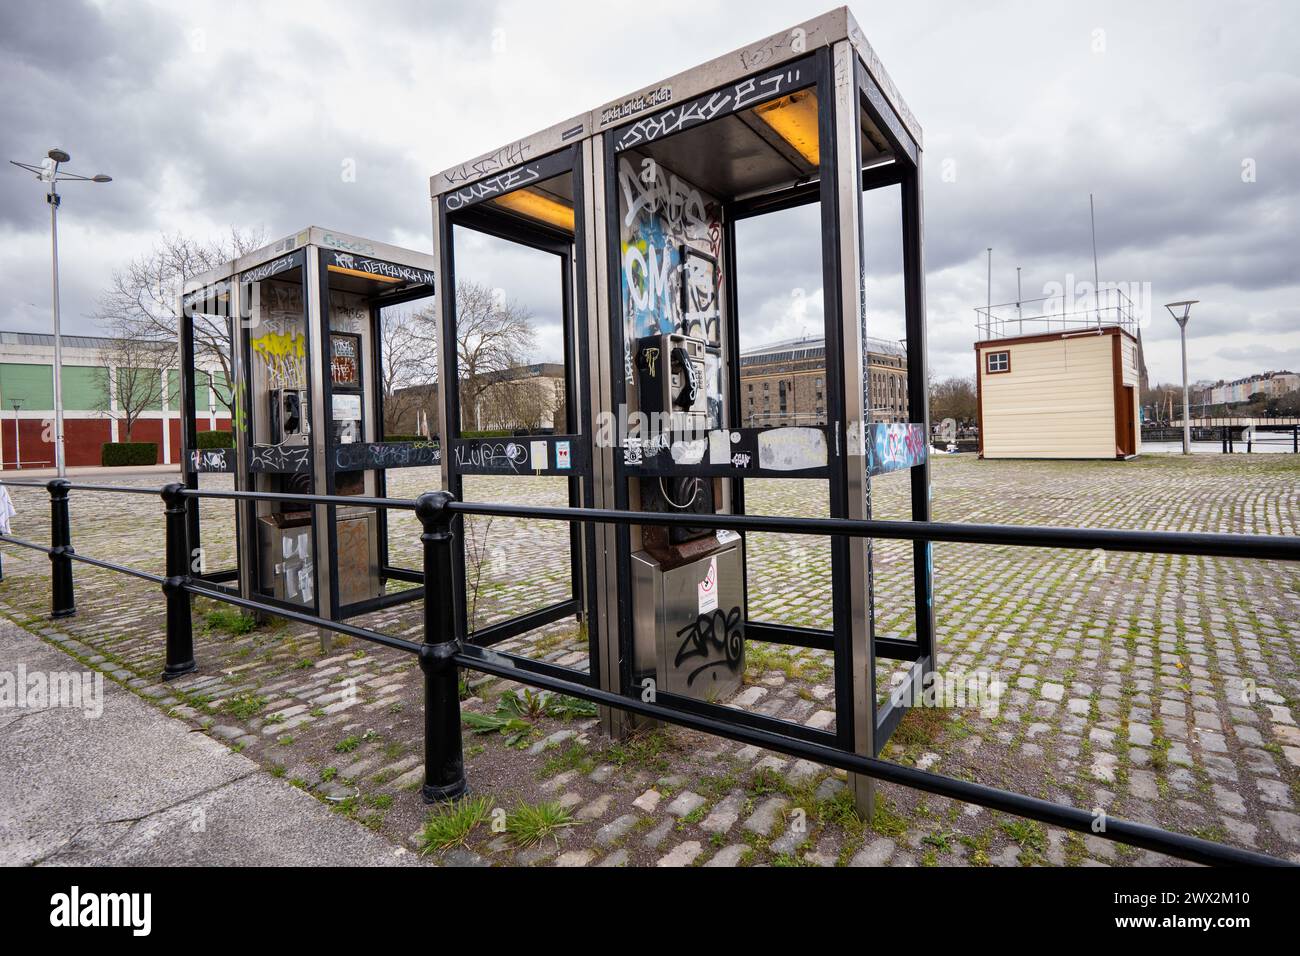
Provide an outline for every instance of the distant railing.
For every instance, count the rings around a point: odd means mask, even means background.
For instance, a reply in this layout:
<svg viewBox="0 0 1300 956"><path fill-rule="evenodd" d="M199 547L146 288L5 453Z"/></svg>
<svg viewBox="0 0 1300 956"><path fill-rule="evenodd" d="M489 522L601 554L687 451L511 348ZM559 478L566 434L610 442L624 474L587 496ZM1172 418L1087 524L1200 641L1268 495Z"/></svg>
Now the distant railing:
<svg viewBox="0 0 1300 956"><path fill-rule="evenodd" d="M1218 442L1223 453L1266 451L1276 448L1300 455L1300 424L1287 426L1213 425L1193 423L1190 428L1190 439L1194 442ZM1183 435L1181 424L1144 423L1141 428L1142 442L1181 442Z"/></svg>
<svg viewBox="0 0 1300 956"><path fill-rule="evenodd" d="M1119 289L1101 289L1092 296L1049 296L976 308L978 341L984 341L1032 335L1085 331L1116 326L1136 337L1140 319L1137 308L1129 297Z"/></svg>
<svg viewBox="0 0 1300 956"><path fill-rule="evenodd" d="M166 651L163 678L170 680L197 670L192 638L192 597L199 595L255 612L311 625L417 655L424 678L425 801L454 799L465 791L458 675L465 668L896 784L1204 864L1294 866L1288 860L1110 816L1099 829L1095 812L890 762L748 724L739 711L733 721L641 699L640 688L624 694L520 666L513 658L466 642L458 630L453 559L454 523L463 514L555 521L696 528L802 535L889 539L1300 561L1300 538L1285 536L1092 529L833 518L802 518L715 514L681 514L461 502L446 492L427 492L415 500L245 491L202 491L174 483L160 489L74 484L63 478L44 483L0 480L0 485L47 488L51 507L51 545L44 545L1 534L0 541L45 553L51 560L53 618L75 614L72 567L75 562L130 575L160 586L166 600ZM331 505L347 504L413 510L421 523L423 556L423 640L409 640L236 595L205 585L190 575L186 514L190 498L244 499ZM76 553L71 542L69 492L74 491L161 495L165 519L165 576L161 576Z"/></svg>

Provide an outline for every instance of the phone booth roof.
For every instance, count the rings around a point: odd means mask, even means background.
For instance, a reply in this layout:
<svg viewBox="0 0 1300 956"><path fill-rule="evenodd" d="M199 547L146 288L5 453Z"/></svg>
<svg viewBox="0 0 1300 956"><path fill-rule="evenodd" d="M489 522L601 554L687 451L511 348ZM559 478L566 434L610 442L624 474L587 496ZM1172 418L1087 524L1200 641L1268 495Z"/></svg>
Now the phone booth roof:
<svg viewBox="0 0 1300 956"><path fill-rule="evenodd" d="M676 103L684 104L675 118L683 129L736 109L722 93L701 104L689 103L692 98L732 83L743 83L823 47L849 39L879 96L877 106L895 137L918 151L922 145L922 129L847 7L840 7L605 104L431 176L429 189L434 199L480 184L463 195L467 202L526 184L517 167L600 133L623 126L639 116L657 114ZM508 170L512 171L508 182L482 182ZM665 128L660 135L677 131ZM737 86L738 98L745 92Z"/></svg>
<svg viewBox="0 0 1300 956"><path fill-rule="evenodd" d="M308 246L312 246L355 257L359 280L370 274L366 262L402 267L409 271L398 270L400 274L391 274L391 269L379 274L384 281L397 280L407 285L420 284L432 285L435 272L435 258L429 254L316 226L309 226L186 281L189 289L200 288L264 266Z"/></svg>

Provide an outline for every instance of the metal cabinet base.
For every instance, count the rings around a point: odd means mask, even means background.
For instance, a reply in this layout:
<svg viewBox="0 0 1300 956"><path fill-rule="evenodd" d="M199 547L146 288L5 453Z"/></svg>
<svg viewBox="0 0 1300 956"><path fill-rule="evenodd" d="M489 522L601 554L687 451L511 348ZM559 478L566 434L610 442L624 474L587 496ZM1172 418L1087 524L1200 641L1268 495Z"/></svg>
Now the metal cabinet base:
<svg viewBox="0 0 1300 956"><path fill-rule="evenodd" d="M380 596L384 591L379 572L377 524L374 509L340 506L337 510L337 552L338 602L341 607Z"/></svg>
<svg viewBox="0 0 1300 956"><path fill-rule="evenodd" d="M744 666L744 547L739 534L719 531L717 550L665 570L659 561L646 550L631 554L633 603L634 682L639 688L646 678L654 678L657 690L708 701L722 701L741 688Z"/></svg>
<svg viewBox="0 0 1300 956"><path fill-rule="evenodd" d="M306 512L278 513L260 516L258 520L260 553L261 589L279 600L311 607L315 597L315 572L313 558L313 538L310 517Z"/></svg>

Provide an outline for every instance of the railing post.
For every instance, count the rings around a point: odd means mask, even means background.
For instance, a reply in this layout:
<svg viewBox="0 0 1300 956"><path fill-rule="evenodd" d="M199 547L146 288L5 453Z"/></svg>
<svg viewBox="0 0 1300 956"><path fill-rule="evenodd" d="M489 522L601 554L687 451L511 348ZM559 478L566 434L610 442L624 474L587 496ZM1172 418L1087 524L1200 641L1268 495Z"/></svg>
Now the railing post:
<svg viewBox="0 0 1300 956"><path fill-rule="evenodd" d="M68 554L72 553L68 496L71 484L67 479L58 478L47 482L51 505L51 525L52 617L56 619L73 615L75 611L75 600L73 584L72 561Z"/></svg>
<svg viewBox="0 0 1300 956"><path fill-rule="evenodd" d="M165 542L166 576L162 586L166 599L166 659L163 680L171 680L198 669L193 652L191 609L192 600L190 592L185 589L189 579L189 559L186 500L184 495L185 485L171 482L160 491L165 505Z"/></svg>
<svg viewBox="0 0 1300 956"><path fill-rule="evenodd" d="M448 491L423 493L416 501L416 514L422 525L424 596L424 635L419 661L425 678L425 780L422 790L424 802L431 803L455 799L466 791L462 746L458 670L453 657L461 648L456 634L452 555L453 534L451 526L454 515L446 506L454 499Z"/></svg>

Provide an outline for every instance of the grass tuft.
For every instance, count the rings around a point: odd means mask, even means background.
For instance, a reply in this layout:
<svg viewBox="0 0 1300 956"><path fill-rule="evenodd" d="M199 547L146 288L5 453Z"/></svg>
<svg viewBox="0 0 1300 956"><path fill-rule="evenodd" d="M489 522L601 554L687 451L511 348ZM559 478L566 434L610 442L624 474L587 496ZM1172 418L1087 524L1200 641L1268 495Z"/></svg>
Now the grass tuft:
<svg viewBox="0 0 1300 956"><path fill-rule="evenodd" d="M249 633L257 627L257 622L255 618L240 611L228 608L216 608L205 615L205 628L210 631L219 631L232 636L237 636Z"/></svg>
<svg viewBox="0 0 1300 956"><path fill-rule="evenodd" d="M576 822L569 810L554 801L533 805L521 803L506 816L506 829L517 846L525 848L534 846L548 838L554 839L558 846L558 835L561 830L574 826Z"/></svg>
<svg viewBox="0 0 1300 956"><path fill-rule="evenodd" d="M267 698L248 693L225 700L223 709L236 718L243 720L251 719L261 713L268 702Z"/></svg>
<svg viewBox="0 0 1300 956"><path fill-rule="evenodd" d="M474 831L492 812L492 799L487 796L463 798L446 804L431 812L425 823L421 838L421 852L426 853L465 845Z"/></svg>

